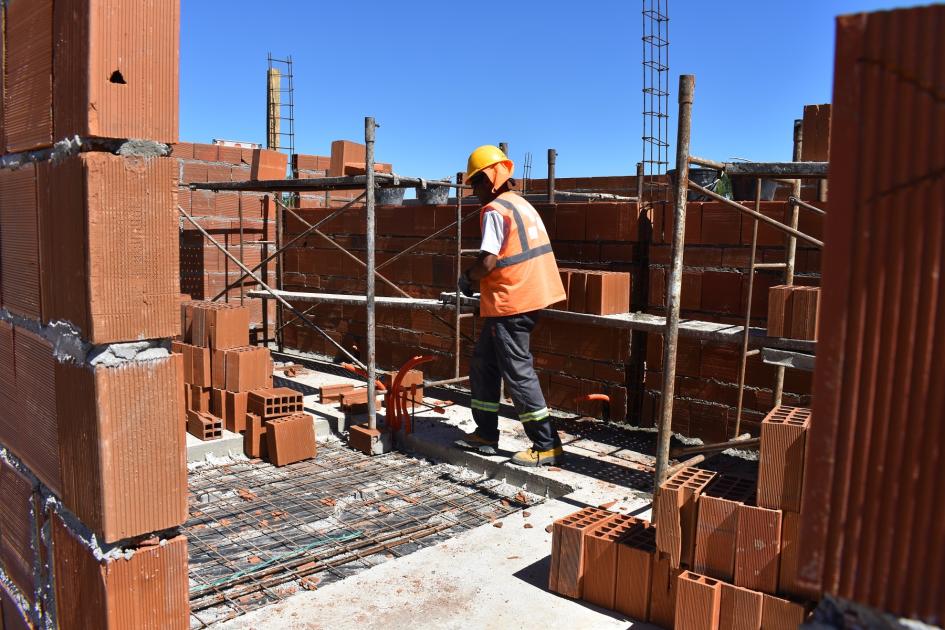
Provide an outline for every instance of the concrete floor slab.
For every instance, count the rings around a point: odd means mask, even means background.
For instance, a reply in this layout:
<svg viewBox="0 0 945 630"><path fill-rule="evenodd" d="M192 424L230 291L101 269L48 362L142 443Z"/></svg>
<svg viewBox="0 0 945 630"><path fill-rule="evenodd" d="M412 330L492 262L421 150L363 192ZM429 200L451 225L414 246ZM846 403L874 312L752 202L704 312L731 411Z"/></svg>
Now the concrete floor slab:
<svg viewBox="0 0 945 630"><path fill-rule="evenodd" d="M258 610L215 627L228 629L283 628L288 630L329 628L335 630L408 628L442 630L544 628L566 627L575 629L654 628L648 624L634 623L619 614L548 592L547 582L551 536L545 529L552 521L578 509L571 501L551 500L522 512L518 512L498 521L503 526L484 525L443 543L385 563L317 590L301 592L281 603Z"/></svg>
<svg viewBox="0 0 945 630"><path fill-rule="evenodd" d="M452 441L475 428L468 406L454 405L441 414L426 410L414 416L415 430L400 446L432 459L458 464L549 498L544 503L500 520L503 526L484 525L435 546L382 564L317 590L300 592L284 601L219 625L223 628L486 628L518 628L539 627L602 628L653 627L628 620L616 613L556 595L546 590L552 536L544 530L554 520L587 505L605 505L614 511L650 518L652 456L633 448L653 440L652 433L617 431L624 436L614 442L602 423L562 417L556 420L568 459L555 468L525 469L509 464L510 455L530 445L511 408L502 407L500 452L493 457L454 449ZM318 403L314 392L324 383L343 381L358 383L357 379L311 370L283 383L306 393L306 409L321 411L337 432L355 419L345 418L335 407ZM452 398L453 392L439 392L442 398ZM461 400L464 393L456 391L456 399Z"/></svg>

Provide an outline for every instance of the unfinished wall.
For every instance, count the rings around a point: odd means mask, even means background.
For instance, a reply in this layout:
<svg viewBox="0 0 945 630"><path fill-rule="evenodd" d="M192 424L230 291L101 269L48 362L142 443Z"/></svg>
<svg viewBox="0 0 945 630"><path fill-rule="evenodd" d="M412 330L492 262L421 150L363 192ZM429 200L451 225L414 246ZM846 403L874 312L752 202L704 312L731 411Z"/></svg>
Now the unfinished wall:
<svg viewBox="0 0 945 630"><path fill-rule="evenodd" d="M167 338L179 334L176 165L165 144L177 137L179 4L174 0L135 4L113 0L11 0L3 4L4 77L0 185L0 489L0 587L5 625L71 628L188 627L186 543L176 530L186 520L186 470L179 386L180 360L167 351ZM87 138L114 138L115 153L94 151ZM55 140L74 139L49 151ZM39 150L29 158L16 152ZM148 139L125 144L124 138Z"/></svg>
<svg viewBox="0 0 945 630"><path fill-rule="evenodd" d="M262 260L266 246L261 242L274 240L274 213L271 201L262 193L239 191L224 191L190 190L186 185L190 183L245 181L252 179L253 149L183 142L173 146L173 154L179 161L179 176L178 203L231 254L252 269ZM180 232L180 291L196 299L212 299L238 280L243 271L184 218ZM257 287L254 280L248 278L229 289L221 301L240 301L242 294ZM242 298L249 309L251 326L262 326L262 300ZM268 268L267 282L275 282L275 267L272 263ZM274 251L274 245L269 245L269 252ZM270 314L275 312L270 304Z"/></svg>

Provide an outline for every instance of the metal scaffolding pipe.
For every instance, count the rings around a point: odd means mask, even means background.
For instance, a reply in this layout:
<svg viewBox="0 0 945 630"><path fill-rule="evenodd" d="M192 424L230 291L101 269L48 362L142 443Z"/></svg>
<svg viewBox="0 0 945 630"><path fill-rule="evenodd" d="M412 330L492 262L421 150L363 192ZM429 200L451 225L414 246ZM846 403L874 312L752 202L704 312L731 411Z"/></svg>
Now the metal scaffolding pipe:
<svg viewBox="0 0 945 630"><path fill-rule="evenodd" d="M823 242L812 237L791 227L781 223L761 213L757 212L701 186L690 180L688 180L688 186L710 197L714 200L721 202L743 213L753 217L781 231L806 241L817 247L823 248Z"/></svg>
<svg viewBox="0 0 945 630"><path fill-rule="evenodd" d="M804 201L797 197L792 195L788 197L788 202L792 204L796 205L814 212L821 215L826 215L826 211L822 209L816 207Z"/></svg>
<svg viewBox="0 0 945 630"><path fill-rule="evenodd" d="M329 341L346 356L359 366L365 367L363 363L338 343L320 327L312 322L300 311L281 296L279 291L275 290L249 270L246 266L217 241L188 213L178 206L178 212L182 215L212 244L220 250L249 276L253 278L266 292L295 314L302 322L320 334Z"/></svg>
<svg viewBox="0 0 945 630"><path fill-rule="evenodd" d="M373 117L365 117L366 175L365 191L366 199L366 228L367 274L366 290L367 302L367 357L367 404L369 428L374 431L377 425L376 406L376 333L375 310L375 216L374 163L375 121Z"/></svg>
<svg viewBox="0 0 945 630"><path fill-rule="evenodd" d="M555 170L557 151L551 147L547 153L548 168L547 181L547 191L549 203L555 203Z"/></svg>
<svg viewBox="0 0 945 630"><path fill-rule="evenodd" d="M654 483L654 495L658 493L660 485L665 481L668 468L670 440L672 433L672 420L680 312L680 302L683 258L685 242L685 231L691 121L695 77L691 75L681 75L679 81L679 112L677 138L676 163L677 172L674 211L674 227L672 245L672 256L666 302L666 325L664 334L662 395Z"/></svg>

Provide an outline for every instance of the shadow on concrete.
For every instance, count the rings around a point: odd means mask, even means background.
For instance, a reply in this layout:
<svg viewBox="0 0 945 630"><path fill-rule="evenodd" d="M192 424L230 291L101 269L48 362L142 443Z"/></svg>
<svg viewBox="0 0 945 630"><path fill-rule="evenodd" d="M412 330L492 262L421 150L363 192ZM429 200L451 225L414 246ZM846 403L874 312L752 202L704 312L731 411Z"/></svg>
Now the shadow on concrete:
<svg viewBox="0 0 945 630"><path fill-rule="evenodd" d="M548 585L551 558L550 555L544 557L513 574L514 577L536 588L549 592ZM552 593L558 597L572 601L598 613L608 616L616 620L622 620L627 618L624 615L615 611L602 608L581 600L573 600L557 593Z"/></svg>

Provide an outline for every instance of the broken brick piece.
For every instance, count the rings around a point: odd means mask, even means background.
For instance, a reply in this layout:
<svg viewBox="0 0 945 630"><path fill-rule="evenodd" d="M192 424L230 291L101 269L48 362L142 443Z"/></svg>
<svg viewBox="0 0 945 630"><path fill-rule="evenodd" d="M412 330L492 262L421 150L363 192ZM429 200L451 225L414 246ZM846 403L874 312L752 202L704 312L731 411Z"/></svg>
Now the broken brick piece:
<svg viewBox="0 0 945 630"><path fill-rule="evenodd" d="M715 630L719 628L720 589L721 582L717 580L691 572L685 571L678 576L675 610L675 628L679 630Z"/></svg>
<svg viewBox="0 0 945 630"><path fill-rule="evenodd" d="M316 457L316 447L314 423L311 416L306 413L297 413L292 415L272 419L265 422L267 444L270 462L277 466L282 466Z"/></svg>
<svg viewBox="0 0 945 630"><path fill-rule="evenodd" d="M615 593L618 564L618 541L639 523L638 519L627 515L617 514L611 518L602 522L585 533L585 551L583 593L584 600L607 609L615 609Z"/></svg>
<svg viewBox="0 0 945 630"><path fill-rule="evenodd" d="M216 439L222 437L222 420L211 414L206 412L197 412L190 409L187 414L187 432L199 439L206 440Z"/></svg>
<svg viewBox="0 0 945 630"><path fill-rule="evenodd" d="M584 534L592 528L614 517L615 513L591 507L587 507L575 513L557 520L553 523L551 567L549 577L549 590L574 598L580 598L583 593L583 583L585 548Z"/></svg>
<svg viewBox="0 0 945 630"><path fill-rule="evenodd" d="M737 509L737 528L734 579L735 585L770 593L776 592L778 583L781 534L781 512L760 507L739 505Z"/></svg>
<svg viewBox="0 0 945 630"><path fill-rule="evenodd" d="M660 486L653 510L657 524L656 539L659 551L668 556L672 567L678 569L683 563L688 567L692 567L695 548L697 510L697 498L716 474L714 472L688 467L678 472Z"/></svg>
<svg viewBox="0 0 945 630"><path fill-rule="evenodd" d="M758 481L758 505L766 508L800 512L806 437L810 424L810 409L791 407L782 405L771 411L764 419L761 426L761 442Z"/></svg>
<svg viewBox="0 0 945 630"><path fill-rule="evenodd" d="M352 426L349 430L349 446L367 455L371 455L377 453L379 449L378 444L382 438L381 430L371 428L366 424Z"/></svg>
<svg viewBox="0 0 945 630"><path fill-rule="evenodd" d="M615 601L614 609L635 620L646 621L650 619L650 606L653 565L656 553L655 528L646 520L637 520L637 522L617 544L617 570L615 584Z"/></svg>

